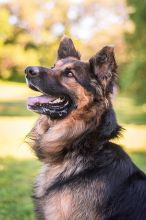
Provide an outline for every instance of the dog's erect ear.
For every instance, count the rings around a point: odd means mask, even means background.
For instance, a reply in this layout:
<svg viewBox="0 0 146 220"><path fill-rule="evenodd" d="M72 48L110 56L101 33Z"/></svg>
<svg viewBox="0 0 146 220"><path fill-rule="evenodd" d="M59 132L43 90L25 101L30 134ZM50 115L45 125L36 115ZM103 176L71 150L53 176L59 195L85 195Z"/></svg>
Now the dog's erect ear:
<svg viewBox="0 0 146 220"><path fill-rule="evenodd" d="M77 59L80 59L80 55L78 51L76 50L72 40L68 37L67 36L63 36L63 37L60 43L58 50L58 60L61 59L68 57L73 57Z"/></svg>
<svg viewBox="0 0 146 220"><path fill-rule="evenodd" d="M95 56L91 57L89 61L92 73L96 76L99 81L104 87L105 88L109 82L110 80L114 81L114 80L116 76L116 72L117 66L114 55L114 47L112 46L106 46L98 52Z"/></svg>

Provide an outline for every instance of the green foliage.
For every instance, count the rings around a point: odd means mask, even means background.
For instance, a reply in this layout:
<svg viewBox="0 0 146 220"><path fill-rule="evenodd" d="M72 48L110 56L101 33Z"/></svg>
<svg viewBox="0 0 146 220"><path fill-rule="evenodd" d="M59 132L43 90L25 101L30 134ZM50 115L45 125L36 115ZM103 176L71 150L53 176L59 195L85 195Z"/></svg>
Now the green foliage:
<svg viewBox="0 0 146 220"><path fill-rule="evenodd" d="M131 12L129 16L135 27L134 33L126 33L125 37L127 44L127 65L126 63L123 69L124 69L124 73L121 78L121 85L124 91L129 94L136 99L136 101L140 103L144 103L145 102L146 90L146 56L145 57L146 51L146 12L146 1L127 0L128 6L130 6Z"/></svg>
<svg viewBox="0 0 146 220"><path fill-rule="evenodd" d="M60 22L63 22L66 18L68 7L67 1L64 2L64 6L60 12L60 5L59 1L55 2L43 0L43 4L36 1L32 0L27 4L23 1L14 0L15 4L11 4L11 1L4 5L4 3L0 5L0 47L0 78L3 79L17 81L24 81L24 76L23 72L26 65L51 65L53 64L56 51L56 47L60 38L60 34L54 34L52 29L58 21L56 17L56 12L59 17ZM50 12L49 7L53 8ZM56 4L55 9L54 4Z"/></svg>
<svg viewBox="0 0 146 220"><path fill-rule="evenodd" d="M75 43L82 55L83 59L87 59L95 53L103 46L110 44L116 44L121 38L121 31L123 27L119 27L119 23L107 22L109 26L102 26L108 16L105 12L110 15L113 14L119 17L119 13L116 9L123 0L116 1L108 0L104 1L88 0L81 1L65 0L63 2L59 0L30 0L29 2L22 0L15 0L11 1L0 1L0 78L4 80L24 81L24 68L28 65L41 65L48 66L53 65L57 48L61 37L64 33L68 35L76 38ZM80 40L80 39L82 39L82 45ZM105 14L103 19L104 12Z"/></svg>
<svg viewBox="0 0 146 220"><path fill-rule="evenodd" d="M125 92L129 94L133 97L134 97L136 102L140 104L145 103L146 89L145 84L146 86L146 62L144 61L139 60L135 60L135 62L130 62L132 63L127 64L124 72L123 77L121 77L121 83Z"/></svg>

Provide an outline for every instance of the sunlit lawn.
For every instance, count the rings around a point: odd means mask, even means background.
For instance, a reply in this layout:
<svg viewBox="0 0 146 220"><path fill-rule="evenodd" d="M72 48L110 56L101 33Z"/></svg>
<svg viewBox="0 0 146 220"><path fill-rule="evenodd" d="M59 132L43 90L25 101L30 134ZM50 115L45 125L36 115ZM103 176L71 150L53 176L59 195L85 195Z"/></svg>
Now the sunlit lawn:
<svg viewBox="0 0 146 220"><path fill-rule="evenodd" d="M32 201L31 199L32 191L32 184L40 166L40 164L33 155L28 146L23 143L25 135L28 133L36 119L36 115L26 110L26 100L27 96L31 95L31 91L23 84L13 83L0 83L0 115L1 113L0 122L0 186L0 220L34 220ZM146 105L140 106L135 105L129 98L120 97L114 102L119 120L126 129L122 138L119 142L122 143L125 148L138 166L146 172Z"/></svg>

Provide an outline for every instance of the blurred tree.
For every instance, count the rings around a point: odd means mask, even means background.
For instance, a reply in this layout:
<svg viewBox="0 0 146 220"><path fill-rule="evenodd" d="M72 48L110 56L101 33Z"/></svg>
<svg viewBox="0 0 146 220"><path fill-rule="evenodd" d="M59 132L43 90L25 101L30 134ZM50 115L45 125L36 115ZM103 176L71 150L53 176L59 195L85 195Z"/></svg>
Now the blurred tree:
<svg viewBox="0 0 146 220"><path fill-rule="evenodd" d="M124 0L119 0L118 2L110 0L64 0L63 3L59 0L30 0L29 2L22 0L5 1L1 0L0 3L0 67L0 78L10 80L20 81L24 80L23 71L26 65L40 65L49 66L53 64L54 62L56 50L60 39L64 33L76 38L75 43L83 55L83 58L88 58L96 52L98 47L104 46L106 44L118 43L116 39L121 39L121 35L122 27L118 28L122 22L124 9L121 4ZM124 43L121 40L120 45Z"/></svg>
<svg viewBox="0 0 146 220"><path fill-rule="evenodd" d="M27 5L25 1L19 0L21 1L15 0L13 2L9 2L6 4L2 4L0 8L0 27L1 25L0 34L0 77L3 79L7 79L11 80L20 81L24 80L23 72L25 65L42 65L51 64L54 60L55 46L57 43L59 35L54 36L49 29L51 26L51 22L56 24L56 19L49 17L51 13L41 14L41 5L43 4L35 0L31 0ZM49 11L49 1L45 1L43 7L45 8L46 3Z"/></svg>
<svg viewBox="0 0 146 220"><path fill-rule="evenodd" d="M134 25L134 31L129 33L125 33L125 37L127 44L127 63L124 67L123 76L121 77L121 81L122 87L124 91L132 95L138 102L142 103L146 101L146 70L146 0L127 0L127 3L129 7L129 16Z"/></svg>

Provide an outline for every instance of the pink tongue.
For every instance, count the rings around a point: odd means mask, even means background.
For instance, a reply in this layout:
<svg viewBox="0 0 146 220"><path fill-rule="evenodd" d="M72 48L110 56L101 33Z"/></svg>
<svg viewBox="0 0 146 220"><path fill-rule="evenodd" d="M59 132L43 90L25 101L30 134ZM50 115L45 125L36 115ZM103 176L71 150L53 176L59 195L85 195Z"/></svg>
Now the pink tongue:
<svg viewBox="0 0 146 220"><path fill-rule="evenodd" d="M40 104L47 103L52 101L56 99L56 97L50 96L40 95L42 96L33 97L29 97L27 101L27 104L31 106L39 103Z"/></svg>

